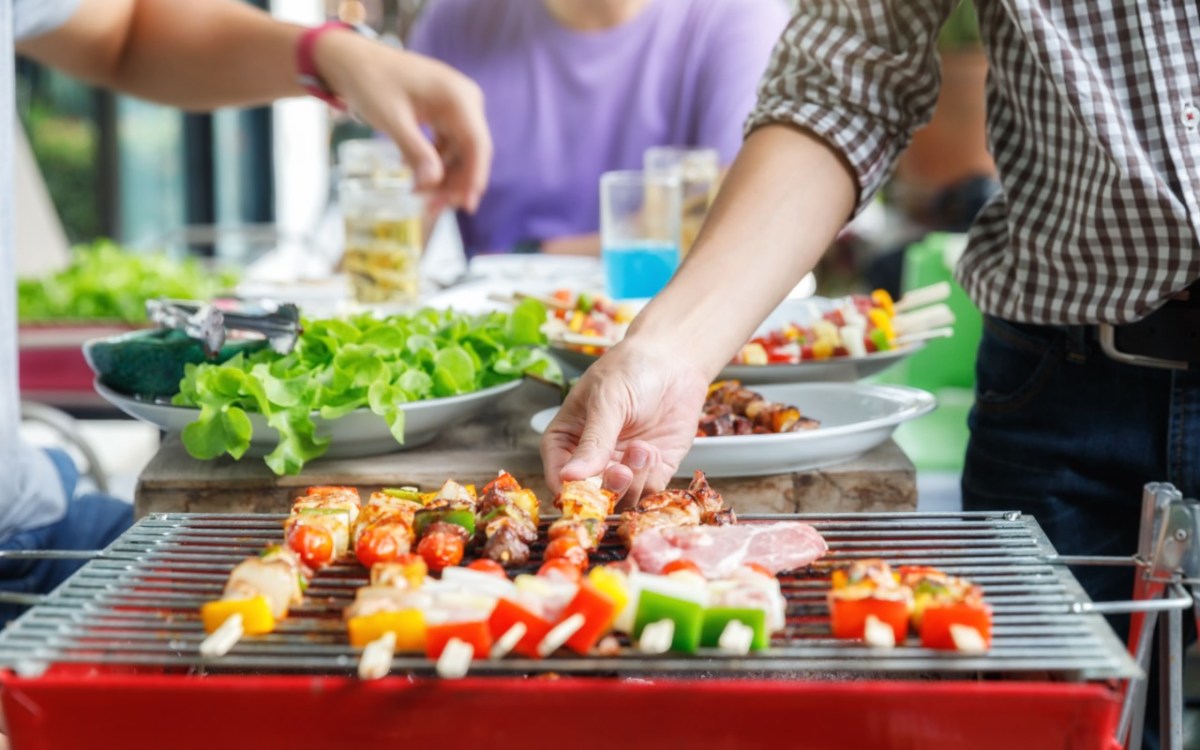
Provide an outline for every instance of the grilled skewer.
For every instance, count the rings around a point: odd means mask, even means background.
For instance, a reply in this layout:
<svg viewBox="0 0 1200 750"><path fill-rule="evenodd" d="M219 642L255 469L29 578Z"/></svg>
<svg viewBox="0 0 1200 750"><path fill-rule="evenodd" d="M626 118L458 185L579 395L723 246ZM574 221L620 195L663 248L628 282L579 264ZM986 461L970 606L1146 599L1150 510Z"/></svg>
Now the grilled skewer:
<svg viewBox="0 0 1200 750"><path fill-rule="evenodd" d="M642 532L652 528L671 526L722 525L734 522L735 518L733 511L723 507L723 497L710 487L703 472L697 470L687 490L666 490L641 498L633 509L622 514L617 533L627 546L632 545L633 539Z"/></svg>
<svg viewBox="0 0 1200 750"><path fill-rule="evenodd" d="M208 636L200 645L200 654L210 657L222 656L230 650L243 635L261 635L273 631L278 621L286 617L290 606L299 604L313 573L292 550L277 546L270 547L260 556L245 559L233 569L227 581L222 598L207 602L201 608L201 618Z"/></svg>
<svg viewBox="0 0 1200 750"><path fill-rule="evenodd" d="M352 530L360 513L361 501L357 490L348 487L324 486L308 488L304 496L295 499L289 518L284 523L287 546L297 553L306 565L315 570L322 568L345 556L350 550Z"/></svg>
<svg viewBox="0 0 1200 750"><path fill-rule="evenodd" d="M476 508L478 536L483 540L482 556L506 566L526 564L530 555L529 545L536 541L539 518L539 501L532 491L522 487L513 476L502 470L497 477L485 487Z"/></svg>
<svg viewBox="0 0 1200 750"><path fill-rule="evenodd" d="M706 437L763 433L785 433L817 428L820 422L803 416L797 407L768 401L758 393L742 387L740 380L718 381L709 387L709 393L704 405L697 432L697 437Z"/></svg>
<svg viewBox="0 0 1200 750"><path fill-rule="evenodd" d="M617 497L614 493L601 487L599 478L564 483L562 492L555 501L555 505L562 511L562 517L551 525L548 531L549 543L544 554L545 560L564 559L583 569L587 566L590 553L596 549L607 530L606 518L614 512Z"/></svg>

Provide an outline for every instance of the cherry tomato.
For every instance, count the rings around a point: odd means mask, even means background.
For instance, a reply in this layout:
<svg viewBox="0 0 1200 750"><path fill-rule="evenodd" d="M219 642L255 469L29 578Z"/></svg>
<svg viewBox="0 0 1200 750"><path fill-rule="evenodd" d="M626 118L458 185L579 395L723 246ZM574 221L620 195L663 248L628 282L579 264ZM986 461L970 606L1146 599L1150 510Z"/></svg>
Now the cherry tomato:
<svg viewBox="0 0 1200 750"><path fill-rule="evenodd" d="M678 559L669 563L663 567L662 572L664 575L680 571L684 571L694 573L703 577L703 574L699 566L690 560L682 559Z"/></svg>
<svg viewBox="0 0 1200 750"><path fill-rule="evenodd" d="M332 534L327 530L307 524L297 524L292 526L287 535L287 543L290 548L299 555L304 564L315 569L323 567L333 562L334 554L334 540Z"/></svg>
<svg viewBox="0 0 1200 750"><path fill-rule="evenodd" d="M355 546L355 554L360 563L368 569L377 563L398 561L401 556L408 553L410 542L408 527L394 523L381 523L366 527Z"/></svg>
<svg viewBox="0 0 1200 750"><path fill-rule="evenodd" d="M586 568L588 561L588 552L579 542L576 538L569 536L563 536L551 541L548 545L544 554L544 559L548 561L558 559L564 560L574 565L580 570Z"/></svg>
<svg viewBox="0 0 1200 750"><path fill-rule="evenodd" d="M429 569L436 572L448 567L456 565L463 559L464 547L461 537L455 534L445 533L429 533L421 540L418 546L417 551L424 559Z"/></svg>
<svg viewBox="0 0 1200 750"><path fill-rule="evenodd" d="M465 567L469 569L498 576L507 579L507 574L502 566L494 560L481 558L473 561Z"/></svg>
<svg viewBox="0 0 1200 750"><path fill-rule="evenodd" d="M574 583L580 582L582 578L582 573L579 567L565 559L560 558L546 560L538 570L537 575L543 577L568 581Z"/></svg>

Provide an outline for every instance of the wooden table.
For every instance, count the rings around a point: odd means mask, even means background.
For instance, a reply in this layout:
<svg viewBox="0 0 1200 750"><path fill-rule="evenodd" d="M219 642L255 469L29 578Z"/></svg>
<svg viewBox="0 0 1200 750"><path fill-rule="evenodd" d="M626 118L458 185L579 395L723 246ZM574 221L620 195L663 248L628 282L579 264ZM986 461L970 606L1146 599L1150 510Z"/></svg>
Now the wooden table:
<svg viewBox="0 0 1200 750"><path fill-rule="evenodd" d="M169 436L139 478L135 499L137 515L164 512L285 512L302 487L315 484L354 485L367 492L382 486L410 485L433 490L448 478L482 484L503 467L537 492L547 510L552 496L546 488L538 448L539 436L528 425L530 414L559 403L556 390L528 382L480 417L446 430L435 442L416 450L363 458L312 461L299 476L275 477L260 459L198 461L188 456L177 436ZM865 511L910 511L916 508L915 469L904 453L891 441L856 460L822 469L767 477L713 479L712 483L738 512L746 513Z"/></svg>

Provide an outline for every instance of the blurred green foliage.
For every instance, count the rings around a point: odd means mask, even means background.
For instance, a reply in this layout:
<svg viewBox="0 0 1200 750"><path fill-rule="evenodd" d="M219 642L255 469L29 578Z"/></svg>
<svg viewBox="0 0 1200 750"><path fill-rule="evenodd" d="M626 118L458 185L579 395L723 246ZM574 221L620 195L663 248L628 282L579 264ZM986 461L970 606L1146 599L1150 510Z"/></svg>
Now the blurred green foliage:
<svg viewBox="0 0 1200 750"><path fill-rule="evenodd" d="M149 299L163 297L177 299L208 299L233 288L238 280L232 272L211 272L198 258L172 259L164 254L128 253L109 240L99 240L90 244L73 247L71 264L65 269L44 279L22 279L18 281L18 316L21 323L92 320L103 320L139 323L146 321L145 302Z"/></svg>
<svg viewBox="0 0 1200 750"><path fill-rule="evenodd" d="M939 48L943 51L960 51L979 48L981 44L981 38L976 11L972 0L962 0L950 16L942 28L939 37Z"/></svg>
<svg viewBox="0 0 1200 750"><path fill-rule="evenodd" d="M89 240L103 234L99 203L95 195L98 183L96 147L97 135L94 123L88 119L55 114L46 106L34 102L25 113L25 120L30 146L44 177L50 196L63 224L69 241L78 242Z"/></svg>

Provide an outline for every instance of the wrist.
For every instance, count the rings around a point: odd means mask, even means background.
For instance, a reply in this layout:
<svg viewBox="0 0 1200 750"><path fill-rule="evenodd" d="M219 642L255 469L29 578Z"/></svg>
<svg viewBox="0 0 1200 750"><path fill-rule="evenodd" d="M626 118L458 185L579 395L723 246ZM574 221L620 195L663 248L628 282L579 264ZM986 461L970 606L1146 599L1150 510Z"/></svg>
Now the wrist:
<svg viewBox="0 0 1200 750"><path fill-rule="evenodd" d="M346 108L341 96L343 92L337 78L337 66L333 63L341 53L337 50L348 40L355 39L358 35L353 26L338 21L334 21L322 25L306 29L301 34L296 43L296 63L298 80L306 93L339 109Z"/></svg>

